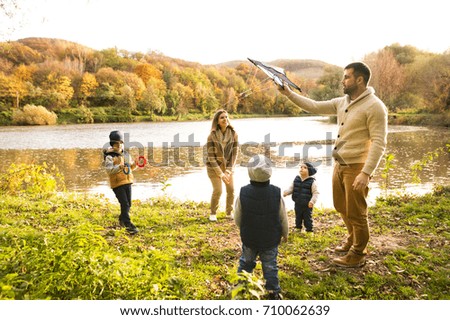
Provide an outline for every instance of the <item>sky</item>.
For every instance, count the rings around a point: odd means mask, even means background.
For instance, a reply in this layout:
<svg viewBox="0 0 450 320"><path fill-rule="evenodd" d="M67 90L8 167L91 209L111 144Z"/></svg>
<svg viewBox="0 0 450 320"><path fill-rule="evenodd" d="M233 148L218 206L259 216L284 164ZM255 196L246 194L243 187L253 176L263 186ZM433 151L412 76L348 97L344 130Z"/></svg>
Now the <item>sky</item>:
<svg viewBox="0 0 450 320"><path fill-rule="evenodd" d="M448 16L450 4L442 0L380 0L374 1L362 0L212 0L17 0L20 10L13 19L0 18L1 41L14 40L29 37L44 37L68 40L99 50L115 47L133 52L143 52L156 51L170 57L206 64L213 64L236 60L244 60L248 57L265 62L281 59L309 59L320 60L343 67L353 61L362 60L365 55L379 50L394 43L413 46L421 50L437 53L442 53L450 48Z"/></svg>

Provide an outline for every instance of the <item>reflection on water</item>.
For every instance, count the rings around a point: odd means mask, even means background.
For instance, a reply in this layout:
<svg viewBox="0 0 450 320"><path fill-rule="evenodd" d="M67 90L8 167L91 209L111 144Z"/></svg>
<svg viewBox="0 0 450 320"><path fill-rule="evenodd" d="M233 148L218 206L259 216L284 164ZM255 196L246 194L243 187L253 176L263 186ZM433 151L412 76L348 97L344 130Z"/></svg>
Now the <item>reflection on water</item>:
<svg viewBox="0 0 450 320"><path fill-rule="evenodd" d="M120 130L124 133L126 143L148 147L150 143L153 147L173 146L177 140L185 146L201 146L206 142L211 126L211 121L174 122L124 123L91 124L44 126L16 126L0 127L0 149L93 149L101 147L108 142L109 131ZM267 140L278 142L325 140L327 132L333 132L335 128L334 124L328 122L328 117L294 117L292 118L279 118L231 119L231 122L238 132L240 144L253 142L262 143Z"/></svg>
<svg viewBox="0 0 450 320"><path fill-rule="evenodd" d="M101 149L111 128L111 123L107 126L95 125L52 127L9 127L0 129L0 156L3 162L0 173L12 163L39 163L46 162L51 165L55 164L64 175L67 189L71 191L85 191L105 194L109 199L114 196L107 183L107 177L102 167L103 158ZM303 118L245 119L232 122L238 131L241 142L246 142L237 163L245 165L249 157L256 153L268 153L275 164L271 182L284 190L291 183L298 171L297 167L302 158L307 158L317 163L318 169L316 177L320 192L319 206L332 207L331 186L332 162L330 157L332 138L334 127L319 117ZM182 200L209 201L212 189L204 165L204 144L210 121L180 123L161 123L153 125L152 130L159 129L155 143L156 148L131 148L130 152L135 156L144 155L154 164L135 171L135 183L133 189L133 199L147 199L162 194L163 185L167 187L164 194ZM429 191L434 183L449 184L450 180L448 173L450 168L449 155L440 156L425 167L419 176L423 182L419 185L411 184L411 164L419 160L427 153L445 145L450 140L450 134L447 129L392 126L389 131L387 153L392 153L395 157L389 179L389 190L404 188L409 192L422 193ZM180 140L189 141L189 135L202 138L197 143L197 147L189 147L171 148L171 143L164 144L162 132L173 138L178 130ZM370 198L371 202L381 193L385 192L381 187L384 181L381 176L382 161L371 184ZM121 124L130 132L130 141L138 141L144 137L144 124ZM248 183L247 168L238 164L235 175L235 186L237 194L240 187ZM9 144L7 140L11 136L22 137ZM286 204L289 209L293 208L293 202L287 197ZM72 146L74 141L78 143L78 147L67 148L62 146ZM36 137L43 139L42 144L33 141ZM88 137L92 139L82 138L83 144L77 137ZM92 148L93 140L98 148ZM100 131L102 138L96 138ZM303 130L307 130L309 134L303 134ZM252 144L247 143L252 141L260 141ZM69 135L73 139L66 140Z"/></svg>

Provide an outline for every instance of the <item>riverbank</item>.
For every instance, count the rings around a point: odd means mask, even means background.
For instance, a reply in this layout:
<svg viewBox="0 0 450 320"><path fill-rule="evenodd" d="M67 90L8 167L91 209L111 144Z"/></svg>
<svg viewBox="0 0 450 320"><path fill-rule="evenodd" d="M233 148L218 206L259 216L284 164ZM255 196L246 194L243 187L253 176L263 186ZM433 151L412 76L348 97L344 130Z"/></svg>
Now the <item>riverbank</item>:
<svg viewBox="0 0 450 320"><path fill-rule="evenodd" d="M163 116L157 115L131 115L125 116L121 113L118 112L117 108L109 107L97 107L89 109L75 108L67 108L56 112L57 116L57 124L59 125L91 123L113 123L136 122L177 122L192 121L211 120L213 115L214 114L192 113L171 116L167 115ZM231 118L236 119L259 118L266 118L269 116L274 118L279 117L289 117L289 115L277 114L273 115L259 114L240 114L232 113ZM12 120L12 110L0 112L0 126L10 126L15 125ZM312 116L308 114L303 114L299 116ZM85 110L89 110L88 114Z"/></svg>
<svg viewBox="0 0 450 320"><path fill-rule="evenodd" d="M212 115L199 113L190 113L182 115L164 116L145 116L133 115L125 117L117 113L116 108L97 107L92 109L87 116L86 109L75 108L65 109L57 113L58 117L57 124L62 125L71 124L94 123L108 123L131 122L171 122L192 121L211 120ZM393 125L431 126L450 127L450 113L444 114L412 113L389 113L388 124ZM293 116L280 114L269 115L263 114L236 114L232 113L230 118L235 119L262 118L272 117L271 118L281 117L279 118L314 116L306 113L297 116ZM9 126L14 125L12 121L12 111L2 111L0 119L0 126ZM336 122L336 117L330 116L329 118L330 122Z"/></svg>
<svg viewBox="0 0 450 320"><path fill-rule="evenodd" d="M424 126L431 126L450 127L450 111L445 114L432 114L420 113L416 114L404 113L395 113L389 114L388 123L391 125L401 125Z"/></svg>
<svg viewBox="0 0 450 320"><path fill-rule="evenodd" d="M180 202L158 197L145 202L134 201L131 214L133 221L140 229L139 235L130 236L117 225L118 203L102 198L76 193L44 193L34 190L13 195L2 190L0 205L0 280L1 288L0 299L22 299L143 300L182 299L186 300L251 299L263 298L265 293L259 286L263 279L259 266L252 277L237 278L236 271L240 250L240 241L237 227L220 212L217 224L207 221L208 203ZM369 210L371 237L367 262L363 268L344 269L333 266L330 261L336 255L332 250L345 236L345 228L335 210L315 210L315 234L291 232L288 243L280 246L279 260L281 285L285 299L306 300L364 299L375 300L393 299L410 300L445 300L450 298L449 262L450 250L450 186L438 188L432 193L423 196L401 195L380 199ZM292 226L294 215L291 210L289 217Z"/></svg>

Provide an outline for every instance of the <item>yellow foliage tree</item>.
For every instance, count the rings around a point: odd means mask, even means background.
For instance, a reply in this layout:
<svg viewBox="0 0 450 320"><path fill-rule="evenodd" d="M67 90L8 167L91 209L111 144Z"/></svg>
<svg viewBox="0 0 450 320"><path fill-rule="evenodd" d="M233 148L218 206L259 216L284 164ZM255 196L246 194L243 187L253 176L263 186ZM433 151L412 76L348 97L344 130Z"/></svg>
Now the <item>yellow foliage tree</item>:
<svg viewBox="0 0 450 320"><path fill-rule="evenodd" d="M71 80L69 77L65 76L59 76L54 73L50 73L47 77L44 86L47 91L53 91L57 92L63 96L64 98L68 100L72 98L74 91L71 85Z"/></svg>
<svg viewBox="0 0 450 320"><path fill-rule="evenodd" d="M14 106L17 108L19 107L21 97L23 97L27 92L27 88L24 82L18 78L14 76L7 76L0 72L0 98L7 100L12 101Z"/></svg>
<svg viewBox="0 0 450 320"><path fill-rule="evenodd" d="M53 72L48 74L43 84L44 92L47 97L48 102L45 104L53 109L67 106L74 93L74 89L71 85L71 79L66 76L59 76Z"/></svg>
<svg viewBox="0 0 450 320"><path fill-rule="evenodd" d="M125 85L130 87L133 91L134 93L134 98L139 101L142 97L142 95L146 88L144 83L141 78L139 78L136 74L124 71L121 71L120 73L124 81Z"/></svg>
<svg viewBox="0 0 450 320"><path fill-rule="evenodd" d="M94 75L86 72L83 75L80 87L80 94L82 98L83 102L84 101L89 97L93 95L96 89L99 85Z"/></svg>
<svg viewBox="0 0 450 320"><path fill-rule="evenodd" d="M37 69L35 65L31 65L29 66L22 64L15 68L15 69L13 73L14 76L21 81L26 82L31 82L33 77L33 75Z"/></svg>

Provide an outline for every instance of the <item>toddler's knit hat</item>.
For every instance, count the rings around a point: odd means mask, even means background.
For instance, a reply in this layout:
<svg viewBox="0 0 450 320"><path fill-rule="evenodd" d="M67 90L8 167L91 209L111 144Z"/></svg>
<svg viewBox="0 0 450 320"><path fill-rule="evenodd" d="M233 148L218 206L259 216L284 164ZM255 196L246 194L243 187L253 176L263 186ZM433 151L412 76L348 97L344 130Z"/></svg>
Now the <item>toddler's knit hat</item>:
<svg viewBox="0 0 450 320"><path fill-rule="evenodd" d="M254 155L250 160L248 164L248 173L251 181L260 182L264 182L269 181L272 173L272 167L271 169L272 164L269 159L262 155Z"/></svg>

